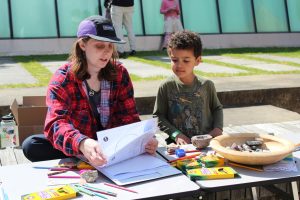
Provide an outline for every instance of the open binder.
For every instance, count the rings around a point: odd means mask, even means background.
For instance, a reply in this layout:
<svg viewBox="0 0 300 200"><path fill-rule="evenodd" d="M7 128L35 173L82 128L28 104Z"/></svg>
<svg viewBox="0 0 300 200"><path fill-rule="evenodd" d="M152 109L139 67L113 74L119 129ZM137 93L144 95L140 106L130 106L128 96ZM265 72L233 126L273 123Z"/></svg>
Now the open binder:
<svg viewBox="0 0 300 200"><path fill-rule="evenodd" d="M152 155L145 153L145 146L149 139L153 137L158 128L157 123L157 117L152 119L146 120L139 122L119 127L97 132L98 141L108 161L105 166L93 166L98 170L118 185L123 185L155 179L173 175L182 173L170 165L166 162Z"/></svg>

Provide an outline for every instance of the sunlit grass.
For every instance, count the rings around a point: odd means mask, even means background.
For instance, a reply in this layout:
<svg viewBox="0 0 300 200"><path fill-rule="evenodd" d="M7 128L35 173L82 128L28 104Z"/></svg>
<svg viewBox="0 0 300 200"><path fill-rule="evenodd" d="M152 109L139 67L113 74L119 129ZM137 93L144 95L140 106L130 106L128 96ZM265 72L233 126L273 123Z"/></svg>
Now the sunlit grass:
<svg viewBox="0 0 300 200"><path fill-rule="evenodd" d="M283 74L291 74L300 73L300 63L272 60L274 59L255 57L256 54L266 54L296 58L300 58L300 48L240 48L236 49L203 49L203 56L218 55L253 60L260 61L271 64L279 64L297 67L299 67L299 70L289 71L282 71L278 72L274 71L269 71L247 67L242 65L221 62L217 60L207 59L203 58L203 62L215 65L236 69L244 70L244 72L236 73L207 73L199 71L195 71L197 75L209 77L222 77L241 76L260 75ZM43 61L62 61L67 60L68 56L66 53L61 55L48 55L26 56L15 56L11 58L17 62L33 76L37 81L33 84L13 84L1 85L0 88L22 88L47 86L52 75L52 74L46 67L39 63ZM168 56L166 51L146 51L142 52L138 52L135 56L129 56L127 59L171 70L170 63L157 60L149 59L149 56L160 56L166 57ZM166 76L141 77L134 74L130 74L132 81L138 82L139 81L161 80L166 78Z"/></svg>

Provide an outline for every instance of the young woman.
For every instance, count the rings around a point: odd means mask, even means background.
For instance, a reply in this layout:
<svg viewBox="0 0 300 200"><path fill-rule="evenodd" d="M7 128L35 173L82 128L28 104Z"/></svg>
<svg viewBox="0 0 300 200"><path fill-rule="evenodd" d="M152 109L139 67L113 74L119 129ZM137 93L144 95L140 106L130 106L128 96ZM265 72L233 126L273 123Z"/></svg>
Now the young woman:
<svg viewBox="0 0 300 200"><path fill-rule="evenodd" d="M115 49L114 43L125 43L116 36L115 30L111 23L111 21L101 16L91 16L80 23L77 34L78 39L74 44L73 50L69 59L70 62L62 66L56 71L49 84L47 92L46 102L48 109L45 123L44 134L36 135L27 138L23 143L23 148L24 154L30 161L39 161L60 158L82 154L88 159L91 164L99 166L105 164L106 160L96 139L96 132L102 130L120 126L140 121L136 108L132 83L125 67L116 61L117 53ZM146 146L146 152L154 155L158 143L156 139L151 139Z"/></svg>

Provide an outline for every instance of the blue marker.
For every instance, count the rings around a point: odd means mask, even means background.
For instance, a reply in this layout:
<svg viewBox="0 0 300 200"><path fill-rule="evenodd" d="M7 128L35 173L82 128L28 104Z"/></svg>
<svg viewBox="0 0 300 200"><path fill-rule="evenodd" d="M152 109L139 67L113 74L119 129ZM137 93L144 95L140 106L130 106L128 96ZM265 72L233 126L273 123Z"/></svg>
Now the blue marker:
<svg viewBox="0 0 300 200"><path fill-rule="evenodd" d="M185 150L183 149L177 149L176 148L175 153L178 158L183 157L186 155Z"/></svg>

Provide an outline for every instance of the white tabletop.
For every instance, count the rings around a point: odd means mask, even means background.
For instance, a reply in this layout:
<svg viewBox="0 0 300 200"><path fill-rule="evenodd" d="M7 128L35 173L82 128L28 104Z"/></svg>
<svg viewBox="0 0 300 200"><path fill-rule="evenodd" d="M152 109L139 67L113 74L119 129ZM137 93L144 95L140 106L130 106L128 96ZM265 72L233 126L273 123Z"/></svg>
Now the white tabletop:
<svg viewBox="0 0 300 200"><path fill-rule="evenodd" d="M194 194L199 190L199 186L193 182L188 179L185 175L181 174L179 175L171 176L166 178L156 179L157 180L143 182L126 186L128 188L138 192L137 194L122 190L113 188L103 185L103 182L110 182L107 178L103 177L98 178L96 183L93 183L94 186L99 188L108 190L117 193L117 198L106 196L110 199L162 199L182 197L186 196L190 196ZM45 190L48 186L49 181L47 175L47 169L37 169L32 166L41 166L50 167L54 166L58 164L59 160L50 160L52 161L34 162L36 163L24 164L18 165L6 166L0 168L0 177L2 182L2 186L4 190L8 195L9 199L20 199L21 195L22 195L43 190ZM85 196L84 199L88 199Z"/></svg>
<svg viewBox="0 0 300 200"><path fill-rule="evenodd" d="M262 172L251 170L236 167L232 167L237 171L241 178L227 179L205 180L199 180L195 182L200 186L200 189L208 191L221 191L229 189L236 189L241 188L258 186L275 184L277 183L281 183L295 181L300 179L300 152L294 152L293 155L296 162L297 167L299 171L297 172L266 172L264 171ZM164 158L168 160L172 160L177 157L174 155L168 155L164 147L159 147L158 151Z"/></svg>

